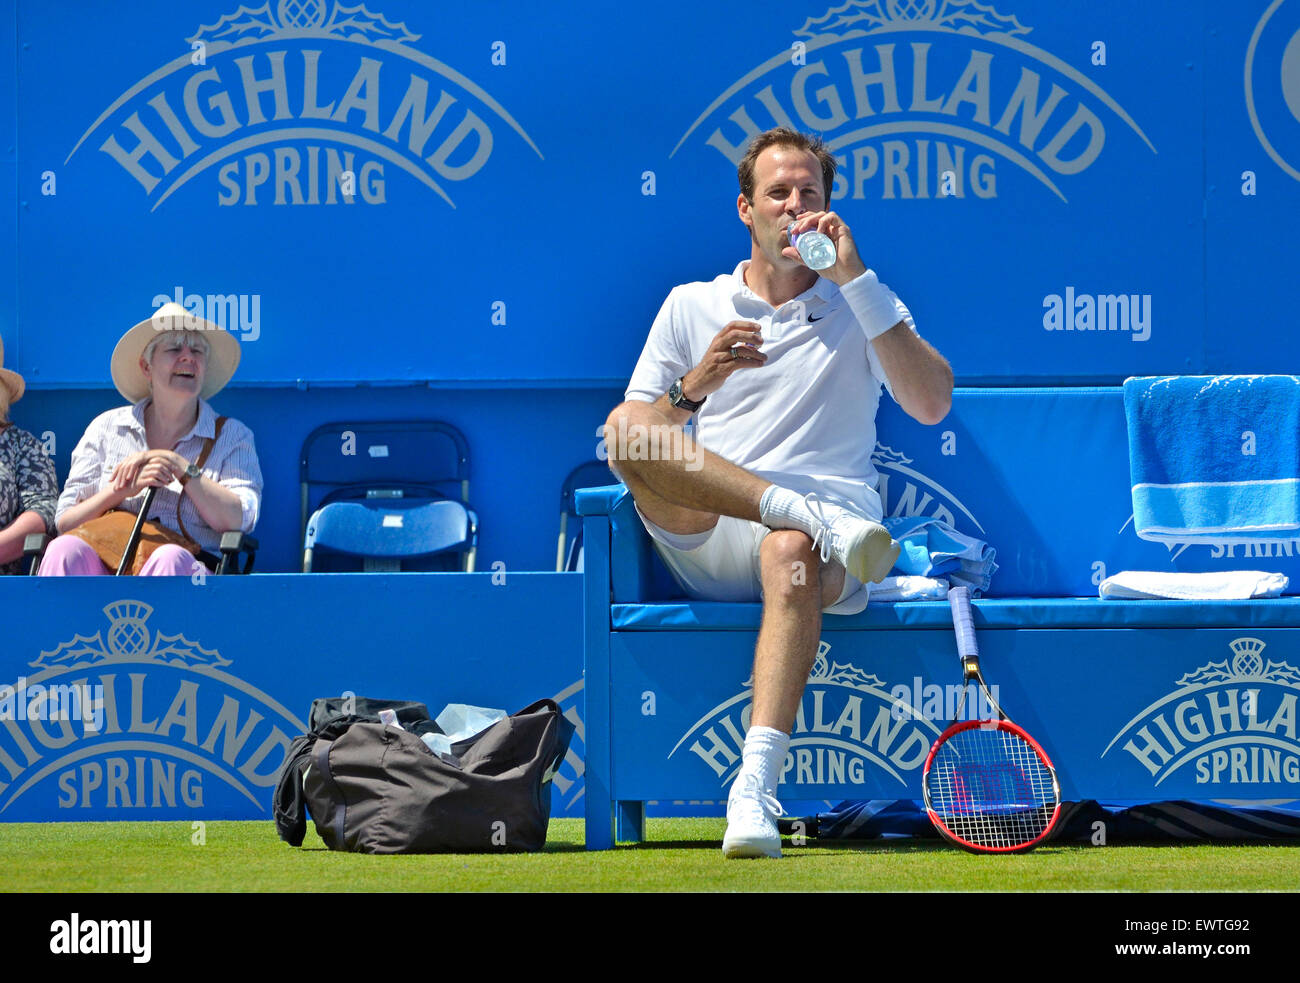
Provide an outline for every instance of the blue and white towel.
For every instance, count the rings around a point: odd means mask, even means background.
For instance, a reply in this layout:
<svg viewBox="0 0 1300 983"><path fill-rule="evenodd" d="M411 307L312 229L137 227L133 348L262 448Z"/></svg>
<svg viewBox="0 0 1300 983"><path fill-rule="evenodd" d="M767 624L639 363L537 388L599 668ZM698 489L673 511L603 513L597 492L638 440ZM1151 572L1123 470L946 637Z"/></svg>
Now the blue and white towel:
<svg viewBox="0 0 1300 983"><path fill-rule="evenodd" d="M975 593L986 591L997 566L995 561L996 551L986 543L961 533L946 523L931 517L918 515L909 517L893 517L884 519L882 523L901 547L900 555L890 573L946 580L953 586L967 585Z"/></svg>
<svg viewBox="0 0 1300 983"><path fill-rule="evenodd" d="M1139 538L1166 543L1225 542L1300 538L1300 376L1216 376L1212 377L1131 377L1124 384L1135 529Z"/></svg>

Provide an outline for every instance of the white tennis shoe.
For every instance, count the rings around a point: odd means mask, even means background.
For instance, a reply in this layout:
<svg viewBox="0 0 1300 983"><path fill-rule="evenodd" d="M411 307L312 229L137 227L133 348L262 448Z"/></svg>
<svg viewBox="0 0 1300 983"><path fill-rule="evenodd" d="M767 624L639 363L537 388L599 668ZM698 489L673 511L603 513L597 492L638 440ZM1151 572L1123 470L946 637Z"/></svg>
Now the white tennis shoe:
<svg viewBox="0 0 1300 983"><path fill-rule="evenodd" d="M892 538L885 526L844 509L836 507L828 519L821 502L813 492L804 496L805 505L819 523L813 538L813 548L821 547L821 560L826 563L832 557L842 565L848 573L864 583L877 583L888 576L902 549Z"/></svg>
<svg viewBox="0 0 1300 983"><path fill-rule="evenodd" d="M725 858L781 857L781 840L776 821L781 813L781 806L775 796L763 789L755 775L742 773L733 784L728 798L727 815L728 823L721 850Z"/></svg>

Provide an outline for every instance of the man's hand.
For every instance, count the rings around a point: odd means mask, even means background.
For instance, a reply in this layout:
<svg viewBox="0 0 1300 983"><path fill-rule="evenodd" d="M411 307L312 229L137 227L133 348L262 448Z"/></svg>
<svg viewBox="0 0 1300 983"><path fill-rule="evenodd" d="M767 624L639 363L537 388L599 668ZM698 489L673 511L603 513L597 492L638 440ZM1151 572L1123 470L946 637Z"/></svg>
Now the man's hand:
<svg viewBox="0 0 1300 983"><path fill-rule="evenodd" d="M148 487L165 487L185 472L186 464L181 456L172 451L161 449L150 449L127 456L116 468L111 478L111 487L116 491L125 492L124 498L133 497Z"/></svg>
<svg viewBox="0 0 1300 983"><path fill-rule="evenodd" d="M828 236L835 245L837 256L836 262L832 267L815 272L841 286L860 276L867 269L858 254L851 230L835 212L807 212L793 222L790 231L795 236L814 229ZM782 255L803 262L795 246L788 246L782 251Z"/></svg>
<svg viewBox="0 0 1300 983"><path fill-rule="evenodd" d="M692 401L699 401L717 391L734 372L742 368L756 368L767 362L767 355L757 350L762 341L758 324L748 321L731 321L715 337L698 365L683 377L683 394Z"/></svg>

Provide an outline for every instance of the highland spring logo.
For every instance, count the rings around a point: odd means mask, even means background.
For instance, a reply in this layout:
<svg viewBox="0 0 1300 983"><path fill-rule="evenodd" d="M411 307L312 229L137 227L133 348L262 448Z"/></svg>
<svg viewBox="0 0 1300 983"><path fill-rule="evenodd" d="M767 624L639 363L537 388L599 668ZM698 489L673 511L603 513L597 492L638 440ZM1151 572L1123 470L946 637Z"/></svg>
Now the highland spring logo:
<svg viewBox="0 0 1300 983"><path fill-rule="evenodd" d="M1271 784L1300 785L1300 741L1297 734L1297 697L1300 693L1300 671L1287 663L1263 660L1264 641L1244 636L1229 643L1231 661L1212 662L1178 680L1177 689L1143 709L1124 725L1101 754L1102 759L1117 745L1154 778L1153 789L1186 765L1194 766L1196 784Z"/></svg>
<svg viewBox="0 0 1300 983"><path fill-rule="evenodd" d="M998 159L1022 170L1063 202L1067 200L1056 180L1082 173L1099 158L1107 138L1105 114L1121 121L1155 153L1150 140L1115 99L1069 63L1023 39L1032 29L976 0L850 0L794 30L797 40L737 80L698 117L674 148L672 155L702 126L708 145L737 165L750 138L774 125L820 132L840 165L831 198L924 199L934 197L996 198Z"/></svg>
<svg viewBox="0 0 1300 983"><path fill-rule="evenodd" d="M177 634L154 633L147 624L153 609L141 601L120 600L103 608L110 626L89 636L78 634L28 663L36 672L3 689L6 696L21 694L31 702L23 713L0 712L0 816L33 789L48 788L48 801L61 810L155 810L153 814L215 807L204 781L213 778L234 792L217 787L218 795L246 810L236 796L249 800L262 814L290 745L290 734L305 733L304 724L268 695L225 671L232 661ZM46 712L51 693L79 693L74 712ZM48 819L48 805L39 814Z"/></svg>
<svg viewBox="0 0 1300 983"><path fill-rule="evenodd" d="M1177 542L1161 540L1171 555L1170 560L1176 560L1191 547L1207 551L1212 559L1244 559L1293 557L1300 554L1300 540L1290 539L1253 539L1242 537L1226 537L1218 540ZM1134 523L1134 513L1131 514L1119 530L1120 535Z"/></svg>
<svg viewBox="0 0 1300 983"><path fill-rule="evenodd" d="M921 710L899 696L912 690L900 685L892 692L884 681L851 665L827 660L830 644L822 640L797 713L781 783L808 785L863 783L869 771L883 773L909 789L919 784L919 770L940 730ZM723 787L733 780L739 767L752 707L752 679L746 682L742 691L714 707L692 725L668 755L669 759L684 748L715 773Z"/></svg>
<svg viewBox="0 0 1300 983"><path fill-rule="evenodd" d="M955 513L960 513L982 534L984 528L965 505L948 489L911 467L914 462L903 453L877 442L871 460L878 473L878 491L882 501L885 517L892 518L922 515L931 517L960 529Z"/></svg>
<svg viewBox="0 0 1300 983"><path fill-rule="evenodd" d="M215 167L218 205L386 203L386 164L392 164L455 208L446 184L469 180L487 164L502 123L540 157L533 140L502 106L469 78L412 46L421 37L360 5L348 6L338 0L281 0L255 8L240 7L189 38L189 48L143 78L116 99L80 137L68 157L69 162L88 139L138 183L155 209L190 181Z"/></svg>
<svg viewBox="0 0 1300 983"><path fill-rule="evenodd" d="M560 706L564 716L575 726L574 734L565 757L552 778L553 786L560 798L560 809L571 810L586 792L584 779L585 765L581 752L585 747L585 727L581 717L582 697L585 679L580 678L551 698Z"/></svg>
<svg viewBox="0 0 1300 983"><path fill-rule="evenodd" d="M1248 116L1257 139L1273 161L1293 179L1300 181L1300 2L1296 0L1273 0L1254 28L1246 53L1244 73L1244 89Z"/></svg>

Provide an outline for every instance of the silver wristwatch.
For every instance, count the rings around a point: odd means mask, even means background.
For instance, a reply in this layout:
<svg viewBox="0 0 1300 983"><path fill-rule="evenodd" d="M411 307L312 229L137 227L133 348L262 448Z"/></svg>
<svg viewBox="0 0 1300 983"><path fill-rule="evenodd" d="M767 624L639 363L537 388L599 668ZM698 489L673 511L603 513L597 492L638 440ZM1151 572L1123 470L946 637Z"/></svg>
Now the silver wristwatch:
<svg viewBox="0 0 1300 983"><path fill-rule="evenodd" d="M693 401L684 396L683 385L684 377L680 377L673 383L668 391L668 395L670 402L674 407L684 409L690 412L694 413L703 405L707 398L705 397L698 401Z"/></svg>

